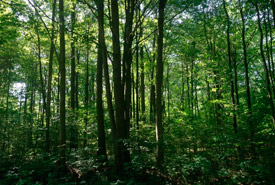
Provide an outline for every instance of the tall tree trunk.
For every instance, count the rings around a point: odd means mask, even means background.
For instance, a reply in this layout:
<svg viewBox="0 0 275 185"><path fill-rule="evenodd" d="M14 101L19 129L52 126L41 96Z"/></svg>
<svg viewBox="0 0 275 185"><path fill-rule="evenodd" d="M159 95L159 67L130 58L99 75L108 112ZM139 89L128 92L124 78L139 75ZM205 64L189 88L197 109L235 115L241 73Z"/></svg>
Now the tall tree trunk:
<svg viewBox="0 0 275 185"><path fill-rule="evenodd" d="M139 48L138 37L138 33L136 33L136 128L139 129Z"/></svg>
<svg viewBox="0 0 275 185"><path fill-rule="evenodd" d="M55 18L56 4L56 0L53 1L52 18L52 22L51 39L50 53L49 64L48 79L47 94L47 98L46 115L46 144L45 149L46 147L46 152L49 152L50 150L50 129L51 111L51 95L52 87L51 89L52 81L52 68L53 62L54 46L54 33L55 25L54 27Z"/></svg>
<svg viewBox="0 0 275 185"><path fill-rule="evenodd" d="M157 41L158 45L157 50L157 61L156 82L156 131L157 151L157 157L156 155L157 163L157 167L161 167L164 160L164 140L163 135L164 133L162 120L163 122L162 107L162 93L163 73L163 37L164 17L164 12L166 1L167 0L160 0L159 3L159 7L158 28L158 37Z"/></svg>
<svg viewBox="0 0 275 185"><path fill-rule="evenodd" d="M268 21L269 31L270 49L271 62L272 66L272 75L274 81L275 79L275 70L274 66L273 51L273 41L272 30L270 16L270 12L268 9ZM275 96L274 97L275 99Z"/></svg>
<svg viewBox="0 0 275 185"><path fill-rule="evenodd" d="M245 28L245 22L242 5L241 6L240 0L239 1L240 9L240 13L242 21L242 31L241 35L242 35L243 55L243 59L245 70L245 81L247 98L248 116L248 124L250 128L250 133L251 147L251 151L253 154L255 149L254 146L254 128L253 117L252 108L251 97L250 88L249 73L248 69L247 52L247 46L245 38L246 31Z"/></svg>
<svg viewBox="0 0 275 185"><path fill-rule="evenodd" d="M266 47L267 59L269 74L270 78L269 76L271 87L275 98L275 94L274 79L272 73L272 71L273 67L272 69L271 59L269 45L268 29L266 18L266 15L264 11L263 13L264 23L265 31L265 35Z"/></svg>
<svg viewBox="0 0 275 185"><path fill-rule="evenodd" d="M60 30L60 63L59 61L60 81L60 159L61 165L65 167L66 161L66 124L65 126L66 120L66 111L65 107L66 103L65 97L66 98L65 90L66 80L65 57L65 28L64 9L64 4L63 0L59 0L59 10Z"/></svg>
<svg viewBox="0 0 275 185"><path fill-rule="evenodd" d="M151 82L150 93L150 120L151 122L155 122L155 93L154 75L155 61L155 56L156 56L155 52L154 52L153 53L153 57L152 57L150 77ZM153 43L153 51L156 51L155 50L155 44L156 38L156 34L154 34Z"/></svg>
<svg viewBox="0 0 275 185"><path fill-rule="evenodd" d="M9 78L8 78L7 87L6 103L6 118L5 116L6 121L4 125L4 131L2 145L2 151L4 152L6 148L5 141L6 141L7 129L7 125L9 117L9 104L10 88L10 82ZM24 111L24 116L26 115L26 111ZM26 101L26 94L25 96L25 103ZM9 77L10 76L8 71L8 77Z"/></svg>
<svg viewBox="0 0 275 185"><path fill-rule="evenodd" d="M273 15L274 27L275 29L275 0L271 0L272 9Z"/></svg>
<svg viewBox="0 0 275 185"><path fill-rule="evenodd" d="M115 108L116 128L117 142L117 155L115 161L115 170L118 175L122 175L122 171L123 167L124 164L130 161L130 155L128 150L124 142L127 137L127 135L125 135L125 129L127 129L127 124L125 123L124 116L124 97L123 86L121 78L121 54L120 50L119 27L119 20L118 1L116 0L111 0L111 8L112 20L111 24L112 30L113 54L113 78L114 86Z"/></svg>
<svg viewBox="0 0 275 185"><path fill-rule="evenodd" d="M170 90L169 83L169 79L170 67L168 62L167 66L167 70L166 81L167 97L167 113L168 123L170 120Z"/></svg>
<svg viewBox="0 0 275 185"><path fill-rule="evenodd" d="M193 120L194 111L193 113L194 109L194 77L193 73L194 69L194 62L196 61L191 60L191 65L190 74L191 72L190 77L191 89L190 96L191 106L192 114L192 118Z"/></svg>
<svg viewBox="0 0 275 185"><path fill-rule="evenodd" d="M85 111L84 123L85 121L84 130L84 146L86 146L87 142L87 127L88 123L89 107L89 46L88 39L87 37L86 56L86 69L85 86L85 97L84 101ZM89 28L88 31L89 33Z"/></svg>
<svg viewBox="0 0 275 185"><path fill-rule="evenodd" d="M134 119L136 115L135 106L135 85L134 72L134 68L132 68L132 115Z"/></svg>
<svg viewBox="0 0 275 185"><path fill-rule="evenodd" d="M141 96L141 120L144 121L145 121L145 84L144 67L144 55L143 46L141 46L140 49L140 54L141 70L141 84L140 88ZM141 27L141 31L140 35L142 38L143 31Z"/></svg>
<svg viewBox="0 0 275 185"><path fill-rule="evenodd" d="M272 94L270 86L270 77L264 53L263 44L263 33L261 25L260 13L259 11L258 4L256 1L255 7L256 7L258 22L258 26L260 33L260 50L263 64L265 73L266 82L266 86L269 100L270 104L271 111L273 120L273 125L275 128L275 114L274 105L272 97Z"/></svg>
<svg viewBox="0 0 275 185"><path fill-rule="evenodd" d="M116 125L115 121L114 110L112 100L112 94L110 85L109 72L107 60L107 48L106 48L104 32L104 31L102 33L102 35L101 36L103 41L102 42L103 46L102 52L102 56L104 72L104 76L106 89L107 103L110 120L111 129L112 133L113 145L114 149L115 159L117 159L117 150L116 133ZM103 29L104 30L104 27L103 28ZM104 26L104 23L103 25Z"/></svg>
<svg viewBox="0 0 275 185"><path fill-rule="evenodd" d="M185 89L184 74L184 65L182 61L181 68L181 74L182 72L181 76L182 74L181 79L182 77L181 82L182 86L181 95L181 110L184 111L185 105Z"/></svg>
<svg viewBox="0 0 275 185"><path fill-rule="evenodd" d="M122 60L123 66L123 86L125 87L122 87L124 92L124 109L125 129L125 137L129 138L130 120L130 115L131 95L131 75L132 55L132 48L133 34L132 30L134 13L135 7L135 0L129 0L125 2L126 19L125 26L124 39L124 43L123 62ZM126 156L130 154L125 154Z"/></svg>
<svg viewBox="0 0 275 185"><path fill-rule="evenodd" d="M76 83L75 98L76 108L78 111L79 107L79 73L77 70L76 75ZM77 65L79 65L80 61L80 48L78 48L77 51Z"/></svg>
<svg viewBox="0 0 275 185"><path fill-rule="evenodd" d="M42 64L41 57L41 46L39 30L38 24L36 27L36 31L38 44L38 56L39 66L40 82L42 98L42 110L41 121L43 127L44 125L44 116L46 108L46 96L44 84Z"/></svg>
<svg viewBox="0 0 275 185"><path fill-rule="evenodd" d="M234 76L234 83L236 99L237 111L239 110L240 104L239 99L238 84L238 80L237 65L237 50L234 46L234 55L233 60Z"/></svg>
<svg viewBox="0 0 275 185"><path fill-rule="evenodd" d="M75 38L74 34L75 20L75 9L76 7L75 2L72 2L73 6L72 4L73 7L71 11L71 85L71 93L70 100L72 111L74 111L75 107Z"/></svg>
<svg viewBox="0 0 275 185"><path fill-rule="evenodd" d="M186 77L187 91L187 100L188 106L188 110L189 112L191 108L190 97L190 90L189 75L189 67L190 66L186 65L186 71L187 79Z"/></svg>
<svg viewBox="0 0 275 185"><path fill-rule="evenodd" d="M102 70L103 64L103 52L102 54L104 47L103 48L104 36L101 35L104 34L104 0L99 0L98 2L97 0L98 18L98 34L99 42L98 49L97 64L96 85L97 85L96 92L96 100L97 120L98 140L98 146L97 155L102 157L102 161L107 159L106 148L105 138L104 121L103 101L102 98L103 89L102 82L102 76L103 68Z"/></svg>
<svg viewBox="0 0 275 185"><path fill-rule="evenodd" d="M237 121L235 109L235 105L234 88L233 76L232 67L231 54L231 50L230 33L230 19L227 10L225 0L223 0L223 7L226 15L227 21L227 31L226 29L227 37L227 48L228 62L229 72L230 86L231 102L233 114L233 124L234 132L236 135L237 131Z"/></svg>
<svg viewBox="0 0 275 185"><path fill-rule="evenodd" d="M70 148L77 148L77 132L78 132L75 119L75 97L76 91L75 93L76 81L75 60L76 57L75 46L76 39L74 33L74 29L76 20L75 15L76 17L76 5L74 1L75 0L72 0L71 20L71 80L71 85L70 83L71 89L70 104L72 111L71 119L69 128L70 134Z"/></svg>

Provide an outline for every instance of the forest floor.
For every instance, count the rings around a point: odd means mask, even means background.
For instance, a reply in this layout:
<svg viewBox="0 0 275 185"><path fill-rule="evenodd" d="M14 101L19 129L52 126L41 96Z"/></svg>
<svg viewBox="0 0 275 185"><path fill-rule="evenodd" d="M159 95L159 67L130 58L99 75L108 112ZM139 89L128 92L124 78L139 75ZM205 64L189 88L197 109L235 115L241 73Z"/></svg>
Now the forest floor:
<svg viewBox="0 0 275 185"><path fill-rule="evenodd" d="M132 185L152 185L163 185L206 184L274 184L275 175L274 161L272 162L263 158L251 159L245 159L241 161L229 156L220 155L224 157L216 160L213 153L212 157L206 152L202 151L190 156L185 155L180 157L186 157L184 166L180 167L171 161L164 166L162 170L158 169L151 162L137 162L143 158L141 154L136 158L132 160L131 164L125 167L122 178L114 175L112 158L103 163L92 157L87 157L91 154L85 152L75 151L70 154L71 160L67 160L67 169L65 173L61 171L58 167L58 155L50 155L43 153L37 154L20 159L12 155L0 158L0 185L22 185L37 184L35 185L46 184L56 185L63 184L69 185L78 184L105 185L110 184L115 185L119 184Z"/></svg>

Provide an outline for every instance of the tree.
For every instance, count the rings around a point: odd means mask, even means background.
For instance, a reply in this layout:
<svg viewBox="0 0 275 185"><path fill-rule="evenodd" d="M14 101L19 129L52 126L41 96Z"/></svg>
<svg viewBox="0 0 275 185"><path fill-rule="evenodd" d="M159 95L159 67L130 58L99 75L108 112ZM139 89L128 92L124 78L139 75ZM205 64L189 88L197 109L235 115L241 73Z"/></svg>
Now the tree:
<svg viewBox="0 0 275 185"><path fill-rule="evenodd" d="M162 165L164 158L164 140L163 135L164 129L163 131L163 126L162 109L163 111L162 104L162 93L163 73L163 37L164 17L164 12L166 1L167 0L160 0L159 3L159 10L158 25L157 54L156 83L156 140L158 144L157 147L157 165L160 167Z"/></svg>
<svg viewBox="0 0 275 185"><path fill-rule="evenodd" d="M66 99L66 91L65 87L66 83L66 78L65 59L66 61L65 54L65 28L64 9L64 4L63 0L59 0L59 9L60 29L60 34L59 32L60 38L60 59L59 63L60 81L60 159L61 165L65 166L66 160L66 111L65 107Z"/></svg>

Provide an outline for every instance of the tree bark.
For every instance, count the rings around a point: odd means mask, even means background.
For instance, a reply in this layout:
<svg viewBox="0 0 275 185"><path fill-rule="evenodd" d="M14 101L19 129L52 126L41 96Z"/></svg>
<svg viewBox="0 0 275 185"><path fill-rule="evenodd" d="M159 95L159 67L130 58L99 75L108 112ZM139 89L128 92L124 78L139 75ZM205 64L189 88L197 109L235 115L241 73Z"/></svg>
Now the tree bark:
<svg viewBox="0 0 275 185"><path fill-rule="evenodd" d="M132 49L133 33L132 29L133 23L133 19L135 7L135 0L129 0L125 2L126 20L125 25L124 38L124 42L123 63L123 86L125 87L122 87L124 92L124 109L125 129L125 133L124 133L127 138L129 137L130 121L130 115L131 95L131 75L132 55Z"/></svg>
<svg viewBox="0 0 275 185"><path fill-rule="evenodd" d="M249 75L247 57L247 46L245 38L246 31L245 28L245 22L242 5L241 6L240 0L239 1L241 18L242 20L242 34L241 32L242 37L243 53L243 59L245 70L245 81L247 98L248 116L248 124L250 128L250 132L251 148L252 153L254 153L254 143L253 145L254 139L254 126L253 119L252 106L251 99L250 86Z"/></svg>
<svg viewBox="0 0 275 185"><path fill-rule="evenodd" d="M155 93L154 75L155 61L155 52L153 52L153 54L151 65L151 71L150 78L151 82L150 93L150 120L151 122L155 122ZM155 50L155 45L156 35L154 35L153 42L153 51Z"/></svg>
<svg viewBox="0 0 275 185"><path fill-rule="evenodd" d="M260 13L259 11L258 4L256 1L255 7L256 7L258 22L258 28L260 32L260 50L263 64L264 68L266 84L267 91L270 104L271 111L272 115L273 125L275 128L275 114L274 105L273 101L272 94L270 86L270 77L264 53L263 44L263 33L261 25Z"/></svg>
<svg viewBox="0 0 275 185"><path fill-rule="evenodd" d="M116 139L117 145L117 155L115 161L115 170L118 175L122 175L123 167L124 163L130 162L130 154L125 144L125 139L127 139L127 135L125 135L125 129L127 129L127 125L124 119L124 97L123 86L121 78L121 54L120 50L119 27L119 20L118 1L116 0L111 0L111 11L112 19L111 23L112 31L113 55L113 77L114 87L115 107L116 129L117 141Z"/></svg>
<svg viewBox="0 0 275 185"><path fill-rule="evenodd" d="M97 1L98 19L98 35L99 41L98 50L97 63L96 84L97 85L96 92L96 100L97 120L98 141L98 146L97 155L101 157L103 161L107 160L106 147L105 139L104 120L103 102L102 97L103 89L102 82L103 68L102 70L103 64L103 54L102 54L104 47L103 49L104 36L101 35L104 34L104 0L99 0Z"/></svg>
<svg viewBox="0 0 275 185"><path fill-rule="evenodd" d="M144 67L144 55L143 46L141 46L140 49L140 54L141 70L141 84L140 88L141 96L141 120L144 121L145 121L145 84ZM142 38L142 36L143 32L141 27L141 32L140 34Z"/></svg>
<svg viewBox="0 0 275 185"><path fill-rule="evenodd" d="M59 10L60 30L60 63L59 61L60 81L60 159L61 165L65 167L66 161L66 124L65 126L66 120L66 109L65 111L66 99L65 101L66 96L65 91L66 78L65 59L66 61L65 54L65 28L64 9L64 4L63 0L59 0Z"/></svg>
<svg viewBox="0 0 275 185"><path fill-rule="evenodd" d="M87 37L86 54L86 69L85 86L85 97L84 102L85 110L84 125L85 123L84 128L84 141L83 145L86 146L87 142L87 127L88 123L89 107L89 46L88 39ZM88 27L88 31L89 33L89 29Z"/></svg>
<svg viewBox="0 0 275 185"><path fill-rule="evenodd" d="M51 95L52 87L51 89L52 81L52 67L53 63L54 45L54 24L55 18L56 4L56 0L53 1L52 16L52 22L51 39L50 53L49 64L48 79L47 94L47 98L46 115L46 144L45 149L46 147L46 152L50 152L50 130L51 112Z"/></svg>
<svg viewBox="0 0 275 185"><path fill-rule="evenodd" d="M75 65L76 54L75 47L76 39L74 33L75 24L76 20L76 3L72 0L71 20L71 64L71 85L70 83L71 89L70 104L72 112L71 116L70 127L69 125L70 137L70 148L77 148L77 146L78 140L77 142L78 134L78 130L76 124L75 116L76 92L76 72L75 68L76 64Z"/></svg>
<svg viewBox="0 0 275 185"><path fill-rule="evenodd" d="M139 129L139 50L138 37L138 33L136 33L136 128Z"/></svg>
<svg viewBox="0 0 275 185"><path fill-rule="evenodd" d="M157 44L158 42L157 51L157 61L156 82L156 132L157 150L157 154L156 158L158 167L161 167L164 160L164 140L163 136L164 132L163 128L162 101L162 93L163 73L163 37L164 17L164 12L166 1L167 0L160 0L159 3L159 7L158 28L158 35Z"/></svg>
<svg viewBox="0 0 275 185"><path fill-rule="evenodd" d="M233 60L234 76L234 86L236 98L237 112L238 112L240 105L239 99L238 84L238 80L237 65L237 50L238 49L234 48L234 56Z"/></svg>
<svg viewBox="0 0 275 185"><path fill-rule="evenodd" d="M39 69L40 81L40 85L41 91L40 89L42 96L42 110L41 121L43 127L44 125L44 116L46 108L46 96L44 84L43 74L42 70L41 53L41 46L39 30L38 25L36 25L37 42L38 44L38 53Z"/></svg>
<svg viewBox="0 0 275 185"><path fill-rule="evenodd" d="M233 124L234 132L236 135L237 131L237 121L235 107L236 107L235 103L234 90L235 92L234 88L233 75L232 68L231 51L230 33L230 20L229 15L227 11L225 0L223 0L223 7L226 15L227 23L227 28L226 32L227 34L227 46L228 64L229 72L230 86L231 102L233 114Z"/></svg>

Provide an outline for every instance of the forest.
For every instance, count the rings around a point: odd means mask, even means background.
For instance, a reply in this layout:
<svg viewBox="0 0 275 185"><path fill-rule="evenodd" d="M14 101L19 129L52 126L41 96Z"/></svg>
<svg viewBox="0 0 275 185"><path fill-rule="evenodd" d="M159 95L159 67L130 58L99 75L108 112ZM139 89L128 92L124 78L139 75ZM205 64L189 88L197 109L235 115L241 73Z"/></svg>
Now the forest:
<svg viewBox="0 0 275 185"><path fill-rule="evenodd" d="M131 185L244 184L275 184L275 68L274 63L275 37L275 0L0 0L0 184L7 185L51 184Z"/></svg>

